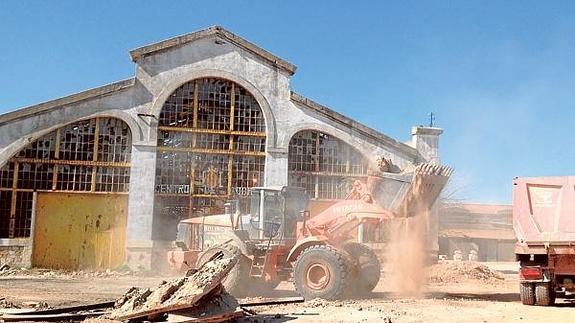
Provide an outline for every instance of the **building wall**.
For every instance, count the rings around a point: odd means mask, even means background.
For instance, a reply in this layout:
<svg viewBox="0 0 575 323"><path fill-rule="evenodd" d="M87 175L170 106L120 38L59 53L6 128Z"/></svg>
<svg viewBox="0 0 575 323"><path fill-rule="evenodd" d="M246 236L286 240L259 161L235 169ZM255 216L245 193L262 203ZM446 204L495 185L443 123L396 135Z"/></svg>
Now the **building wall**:
<svg viewBox="0 0 575 323"><path fill-rule="evenodd" d="M0 166L31 141L61 126L78 120L100 116L112 116L123 120L130 126L132 134L132 157L129 194L127 245L127 262L136 267L149 268L154 261L153 250L160 256L166 247L165 242L152 240L152 231L154 212L154 180L156 164L157 122L163 104L171 93L185 82L202 77L214 77L228 79L247 89L256 99L262 108L266 122L266 152L265 185L286 185L288 181L288 150L290 139L299 131L312 129L331 135L354 147L373 162L377 157L384 156L401 169L438 156L437 151L429 147L437 144L437 137L421 136L410 143L412 147L399 143L390 138L384 140L358 129L357 124L339 119L337 114L324 113L301 100L295 100L290 88L290 74L252 53L229 42L216 40L217 36L213 36L136 59L136 78L122 81L29 108L22 112L16 111L8 115L0 116ZM414 147L423 147L421 154Z"/></svg>
<svg viewBox="0 0 575 323"><path fill-rule="evenodd" d="M465 260L471 250L476 251L480 261L513 261L515 238L512 223L512 205L499 205L464 203L451 204L446 203L439 206L439 252L452 260L455 250L461 251Z"/></svg>
<svg viewBox="0 0 575 323"><path fill-rule="evenodd" d="M21 268L20 267L26 268L31 266L32 244L31 239L0 239L0 265L7 265L11 267Z"/></svg>

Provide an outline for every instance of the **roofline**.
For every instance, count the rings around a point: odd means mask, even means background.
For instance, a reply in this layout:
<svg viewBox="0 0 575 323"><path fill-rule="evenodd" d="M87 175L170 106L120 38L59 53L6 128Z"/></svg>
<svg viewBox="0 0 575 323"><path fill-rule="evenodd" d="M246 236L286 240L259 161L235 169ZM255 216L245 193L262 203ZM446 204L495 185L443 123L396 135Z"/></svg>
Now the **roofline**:
<svg viewBox="0 0 575 323"><path fill-rule="evenodd" d="M445 202L442 204L452 206L470 205L489 206L495 206L512 207L512 204L492 203L471 202L470 202Z"/></svg>
<svg viewBox="0 0 575 323"><path fill-rule="evenodd" d="M42 114L59 108L63 106L100 96L119 91L132 87L135 83L135 77L123 80L73 94L64 97L25 107L2 114L0 114L0 125L19 120L24 118Z"/></svg>
<svg viewBox="0 0 575 323"><path fill-rule="evenodd" d="M291 100L297 103L299 103L327 117L331 120L344 125L348 126L362 134L375 140L383 142L387 145L400 150L410 155L415 158L419 158L419 152L414 148L404 143L398 141L374 129L364 125L326 106L320 104L295 92L291 91Z"/></svg>
<svg viewBox="0 0 575 323"><path fill-rule="evenodd" d="M134 62L143 57L162 51L212 36L217 36L237 46L262 58L277 67L285 71L290 75L294 74L297 68L296 66L274 55L262 48L219 26L213 26L208 28L167 39L162 41L134 49L129 52L131 57Z"/></svg>

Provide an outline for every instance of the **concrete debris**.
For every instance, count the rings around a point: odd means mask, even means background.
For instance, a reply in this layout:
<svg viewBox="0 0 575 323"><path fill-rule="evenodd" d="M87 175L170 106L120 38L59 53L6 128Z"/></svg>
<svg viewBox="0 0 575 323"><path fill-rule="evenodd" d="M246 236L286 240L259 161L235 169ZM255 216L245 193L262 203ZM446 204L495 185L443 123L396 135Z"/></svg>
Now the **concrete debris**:
<svg viewBox="0 0 575 323"><path fill-rule="evenodd" d="M62 278L66 279L87 278L110 278L131 275L140 275L141 273L126 271L119 272L110 270L102 271L87 271L83 270L75 271L60 270L36 268L29 269L25 268L12 268L7 266L0 270L0 277L16 277L20 276L27 277L32 276L42 278Z"/></svg>
<svg viewBox="0 0 575 323"><path fill-rule="evenodd" d="M0 309L18 309L22 307L10 301L4 299L0 299Z"/></svg>
<svg viewBox="0 0 575 323"><path fill-rule="evenodd" d="M127 293L117 300L114 309L106 318L116 320L124 320L145 319L152 320L167 313L180 319L185 320L216 316L237 317L238 313L231 315L238 311L238 304L234 297L224 291L221 282L237 262L237 258L231 258L216 259L212 258L195 273L187 277L179 278L168 281L163 281L158 287L151 289L142 289L132 288ZM223 254L219 254L219 258L222 258Z"/></svg>

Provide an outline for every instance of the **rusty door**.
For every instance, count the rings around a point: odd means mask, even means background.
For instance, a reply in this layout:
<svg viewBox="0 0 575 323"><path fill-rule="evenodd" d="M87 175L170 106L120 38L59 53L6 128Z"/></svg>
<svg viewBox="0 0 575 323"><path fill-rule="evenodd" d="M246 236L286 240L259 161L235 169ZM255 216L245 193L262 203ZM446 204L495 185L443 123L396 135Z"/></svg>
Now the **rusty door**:
<svg viewBox="0 0 575 323"><path fill-rule="evenodd" d="M59 193L38 193L37 200L34 232L33 265L39 267L63 269L104 269L117 267L124 262L124 254L127 219L127 206L128 196L117 194L81 194Z"/></svg>

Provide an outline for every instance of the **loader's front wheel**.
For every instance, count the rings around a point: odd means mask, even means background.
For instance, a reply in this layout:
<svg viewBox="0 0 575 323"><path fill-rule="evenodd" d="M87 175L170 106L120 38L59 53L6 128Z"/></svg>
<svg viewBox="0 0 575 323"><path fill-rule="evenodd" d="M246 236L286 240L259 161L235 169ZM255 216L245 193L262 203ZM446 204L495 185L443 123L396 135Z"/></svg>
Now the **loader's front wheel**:
<svg viewBox="0 0 575 323"><path fill-rule="evenodd" d="M216 247L212 247L203 252L197 261L197 268L198 268L208 261L213 255L220 251L223 252L225 258L238 257L238 262L231 270L226 277L222 280L222 284L226 291L234 296L239 297L245 296L250 287L246 285L249 281L250 259L243 255L238 247L230 244Z"/></svg>
<svg viewBox="0 0 575 323"><path fill-rule="evenodd" d="M354 273L356 279L353 285L353 292L362 293L371 292L379 282L381 274L381 266L378 258L374 251L364 244L353 242L346 242L342 247L346 252L350 254L356 263L356 269Z"/></svg>
<svg viewBox="0 0 575 323"><path fill-rule="evenodd" d="M340 298L348 287L349 273L350 266L343 255L338 251L330 246L322 245L317 245L306 248L296 260L293 273L294 279L294 284L297 292L306 299L321 298L330 300Z"/></svg>

